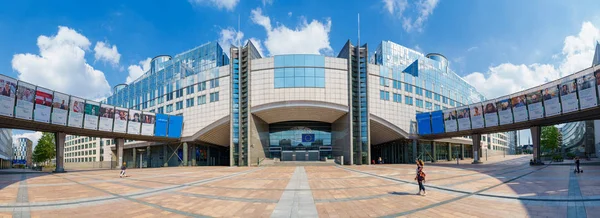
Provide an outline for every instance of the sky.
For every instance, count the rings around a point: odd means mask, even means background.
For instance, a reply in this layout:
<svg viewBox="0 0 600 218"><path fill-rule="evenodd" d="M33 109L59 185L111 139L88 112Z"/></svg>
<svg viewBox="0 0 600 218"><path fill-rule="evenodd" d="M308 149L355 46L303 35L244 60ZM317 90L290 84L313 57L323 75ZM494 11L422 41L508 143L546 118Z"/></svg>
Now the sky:
<svg viewBox="0 0 600 218"><path fill-rule="evenodd" d="M451 68L490 99L541 84L590 66L595 42L600 39L600 4L592 0L583 0L574 5L571 1L548 0L519 1L515 0L493 1L462 0L458 1L440 0L327 0L284 1L280 0L250 0L96 1L41 1L21 0L3 4L0 12L0 73L45 87L86 98L100 100L110 95L113 86L133 81L149 68L150 58L163 54L174 55L211 41L217 41L227 50L230 45L252 40L263 56L293 53L336 55L347 40L358 43L358 14L360 14L360 44L367 43L372 51L384 40L389 40L424 53L437 52L449 58ZM36 133L14 130L15 135ZM524 137L521 141L526 144L528 138Z"/></svg>

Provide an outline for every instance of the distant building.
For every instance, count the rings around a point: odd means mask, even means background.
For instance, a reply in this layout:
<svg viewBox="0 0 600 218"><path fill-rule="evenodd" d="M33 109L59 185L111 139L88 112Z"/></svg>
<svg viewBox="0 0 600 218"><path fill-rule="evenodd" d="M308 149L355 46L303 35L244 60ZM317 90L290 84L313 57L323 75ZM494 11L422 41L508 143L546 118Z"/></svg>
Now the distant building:
<svg viewBox="0 0 600 218"><path fill-rule="evenodd" d="M16 142L13 147L13 157L12 162L13 166L18 165L22 165L27 167L31 167L32 165L32 144L33 144L31 140L23 137L24 138L19 138Z"/></svg>
<svg viewBox="0 0 600 218"><path fill-rule="evenodd" d="M0 169L10 168L11 166L11 159L13 151L12 146L13 141L12 138L12 130L10 129L0 129Z"/></svg>

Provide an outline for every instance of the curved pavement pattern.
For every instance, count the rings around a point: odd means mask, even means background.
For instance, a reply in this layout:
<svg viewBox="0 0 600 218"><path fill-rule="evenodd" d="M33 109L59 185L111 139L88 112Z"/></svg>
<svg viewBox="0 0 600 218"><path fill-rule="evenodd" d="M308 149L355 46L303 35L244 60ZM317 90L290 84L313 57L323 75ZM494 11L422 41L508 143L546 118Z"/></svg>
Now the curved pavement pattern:
<svg viewBox="0 0 600 218"><path fill-rule="evenodd" d="M332 166L278 167L245 168L241 167L184 167L127 170L130 177L120 179L116 170L95 170L71 172L63 174L25 173L10 173L0 170L0 217L600 217L600 166L585 166L584 174L573 174L573 166L562 165L528 166L529 157L508 157L494 162L480 165L443 163L426 165L428 196L415 195L418 189L413 179L415 170L413 165Z"/></svg>

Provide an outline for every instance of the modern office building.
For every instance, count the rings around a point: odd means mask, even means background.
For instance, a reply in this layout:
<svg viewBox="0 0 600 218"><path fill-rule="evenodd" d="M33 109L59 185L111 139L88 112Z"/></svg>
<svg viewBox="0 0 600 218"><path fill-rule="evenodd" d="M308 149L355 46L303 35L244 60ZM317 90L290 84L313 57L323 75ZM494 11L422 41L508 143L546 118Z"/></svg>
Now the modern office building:
<svg viewBox="0 0 600 218"><path fill-rule="evenodd" d="M101 157L104 153L103 144L101 138L93 137L79 136L71 135L67 135L65 141L65 146L64 159L65 163L81 163L103 161Z"/></svg>
<svg viewBox="0 0 600 218"><path fill-rule="evenodd" d="M27 138L23 137L22 138L18 138L14 145L13 146L13 155L12 162L13 166L17 166L19 165L27 167L31 167L32 165L32 153L33 151L32 146L33 144L31 140Z"/></svg>
<svg viewBox="0 0 600 218"><path fill-rule="evenodd" d="M13 151L13 145L12 130L10 129L0 129L0 169L4 169L12 167L11 166L12 160L11 162Z"/></svg>
<svg viewBox="0 0 600 218"><path fill-rule="evenodd" d="M415 140L416 134L415 113L445 109L481 101L486 98L450 69L448 60L441 54L433 53L425 55L389 41L382 41L371 58L367 45L357 46L348 41L336 57L302 54L277 55L263 58L250 41L244 47L231 47L228 57L218 43L211 42L174 56L161 55L151 60L151 69L132 83L115 86L113 95L107 98L106 104L147 111L185 116L181 144L161 144L150 142L130 142L125 144L123 158L129 165L143 160L142 165L151 167L185 165L224 165L245 166L267 161L310 161L333 159L349 164L369 164L378 157L384 158L387 163L409 163L418 157L433 161L472 156L471 141L468 137L454 138L432 141ZM481 139L489 142L491 148L508 147L505 134L491 134Z"/></svg>

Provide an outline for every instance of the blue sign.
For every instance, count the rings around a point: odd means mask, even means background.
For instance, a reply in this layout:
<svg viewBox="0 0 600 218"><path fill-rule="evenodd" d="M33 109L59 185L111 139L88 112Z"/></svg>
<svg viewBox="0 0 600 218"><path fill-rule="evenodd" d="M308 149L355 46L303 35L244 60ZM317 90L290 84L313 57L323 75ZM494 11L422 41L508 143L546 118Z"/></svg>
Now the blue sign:
<svg viewBox="0 0 600 218"><path fill-rule="evenodd" d="M183 123L183 116L169 116L168 129L168 137L173 138L180 138L181 136L182 129Z"/></svg>
<svg viewBox="0 0 600 218"><path fill-rule="evenodd" d="M302 142L314 142L315 138L315 134L302 134Z"/></svg>
<svg viewBox="0 0 600 218"><path fill-rule="evenodd" d="M431 118L432 132L435 134L441 133L445 133L443 112L441 111L434 111L432 112L431 113Z"/></svg>
<svg viewBox="0 0 600 218"><path fill-rule="evenodd" d="M167 137L167 131L169 116L164 114L156 114L155 131L155 136Z"/></svg>
<svg viewBox="0 0 600 218"><path fill-rule="evenodd" d="M405 68L403 72L410 74L416 77L418 77L418 59L416 60L410 65L406 68Z"/></svg>
<svg viewBox="0 0 600 218"><path fill-rule="evenodd" d="M26 160L12 160L12 162L13 164L26 165Z"/></svg>
<svg viewBox="0 0 600 218"><path fill-rule="evenodd" d="M431 118L430 113L421 113L416 115L416 118L418 126L418 133L422 135L431 134Z"/></svg>

